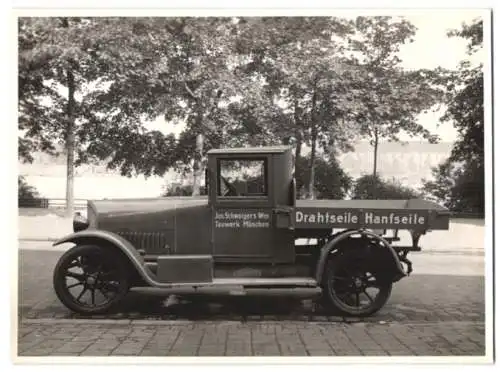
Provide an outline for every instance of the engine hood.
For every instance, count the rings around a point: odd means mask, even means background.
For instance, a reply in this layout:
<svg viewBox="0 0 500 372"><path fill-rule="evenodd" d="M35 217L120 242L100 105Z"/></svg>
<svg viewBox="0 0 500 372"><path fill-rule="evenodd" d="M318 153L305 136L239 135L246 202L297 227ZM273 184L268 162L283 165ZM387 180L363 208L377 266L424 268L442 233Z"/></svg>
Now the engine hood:
<svg viewBox="0 0 500 372"><path fill-rule="evenodd" d="M116 199L94 200L88 202L89 206L97 216L109 218L118 217L123 217L129 215L154 213L156 212L172 210L187 208L197 206L203 206L208 205L208 199L205 195L198 197L175 197L153 198L131 199Z"/></svg>
<svg viewBox="0 0 500 372"><path fill-rule="evenodd" d="M208 201L207 197L167 197L163 198L133 199L113 199L88 201L88 217L91 227L113 231L129 231L133 230L142 231L154 231L163 230L172 226L175 222L176 217L181 211L185 214L197 213L195 211L201 209L208 209Z"/></svg>
<svg viewBox="0 0 500 372"><path fill-rule="evenodd" d="M128 240L133 246L144 251L148 255L154 255L180 253L187 254L194 252L193 250L200 246L200 242L204 242L207 252L211 250L210 241L210 222L211 211L207 197L176 197L133 199L116 199L88 201L88 227L117 233Z"/></svg>

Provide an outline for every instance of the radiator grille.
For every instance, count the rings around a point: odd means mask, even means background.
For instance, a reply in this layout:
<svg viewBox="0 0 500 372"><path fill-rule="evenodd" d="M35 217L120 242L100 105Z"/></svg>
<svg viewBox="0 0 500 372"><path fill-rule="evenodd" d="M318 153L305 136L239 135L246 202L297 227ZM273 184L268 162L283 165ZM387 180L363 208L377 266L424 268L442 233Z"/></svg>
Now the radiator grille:
<svg viewBox="0 0 500 372"><path fill-rule="evenodd" d="M140 249L145 251L149 253L173 253L173 247L169 243L168 239L168 235L163 232L130 232L117 232L117 234L128 240L136 249Z"/></svg>

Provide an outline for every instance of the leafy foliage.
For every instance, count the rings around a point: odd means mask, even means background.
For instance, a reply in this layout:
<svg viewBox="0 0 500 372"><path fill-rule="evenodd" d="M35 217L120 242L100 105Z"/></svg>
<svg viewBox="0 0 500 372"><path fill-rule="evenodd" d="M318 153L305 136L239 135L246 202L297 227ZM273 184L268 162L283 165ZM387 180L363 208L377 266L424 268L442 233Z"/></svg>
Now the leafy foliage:
<svg viewBox="0 0 500 372"><path fill-rule="evenodd" d="M419 114L428 110L442 101L442 90L436 86L435 81L440 79L443 73L442 69L406 71L400 65L401 60L396 56L402 45L407 42L412 42L416 30L414 26L406 20L395 17L358 17L355 22L356 32L353 37L349 39L356 73L353 77L351 93L353 102L358 102L358 108L353 112L352 119L359 124L359 132L363 137L367 137L374 148L374 174L376 174L378 143L383 140L399 142L401 133L405 133L413 137L420 137L434 143L439 139L418 122L417 118Z"/></svg>
<svg viewBox="0 0 500 372"><path fill-rule="evenodd" d="M236 111L231 105L233 98L244 93L252 83L234 75L231 58L231 38L235 25L231 18L154 18L140 20L140 35L147 35L147 40L132 46L133 50L148 55L148 59L140 60L128 69L121 68L120 74L110 75L110 86L104 94L98 94L93 98L102 114L101 127L114 129L106 132L101 144L87 149L87 154L99 157L107 156L111 158L110 167L119 169L126 175L138 173L162 175L171 167L184 171L200 172L203 152L211 148L239 142L233 132L238 130L236 121L232 119L231 111ZM145 119L151 120L159 117L171 122L184 122L187 126L178 139L171 136L162 136L160 132L144 133L139 123ZM131 135L116 147L116 140L121 141L124 130ZM122 146L127 147L127 143L134 144L125 150L120 150ZM132 133L130 128L137 128ZM146 155L138 157L138 153Z"/></svg>
<svg viewBox="0 0 500 372"><path fill-rule="evenodd" d="M380 199L384 200L393 199L397 200L402 199L409 199L421 197L421 193L403 185L394 179L390 180L384 180L377 174L376 176L370 175L365 175L358 178L354 183L352 191L352 199Z"/></svg>
<svg viewBox="0 0 500 372"><path fill-rule="evenodd" d="M264 95L260 97L260 104L254 106L264 108L264 111L255 111L251 113L270 134L269 138L275 143L295 144L296 169L301 158L301 151L304 143L312 149L308 168L309 176L308 193L313 194L314 177L317 149L350 148L348 126L342 115L346 105L345 94L345 76L347 69L342 54L343 48L342 43L335 41L343 38L353 30L347 21L335 18L272 18L262 22L269 27L264 30L246 22L243 33L246 37L241 44L239 51L247 51L247 63L240 67L241 72L263 81Z"/></svg>
<svg viewBox="0 0 500 372"><path fill-rule="evenodd" d="M193 193L193 187L190 185L169 185L166 189L162 194L162 197L183 196L191 196ZM201 187L200 191L200 195L206 195L206 189Z"/></svg>
<svg viewBox="0 0 500 372"><path fill-rule="evenodd" d="M461 161L474 160L480 164L484 164L484 88L483 65L482 63L475 67L471 67L469 63L462 62L458 71L449 78L447 87L448 93L448 107L441 121L451 121L459 134L459 138L453 149L451 157L453 161ZM483 26L481 20L477 20L470 25L464 25L461 30L450 33L451 36L458 36L470 39L467 47L468 53L472 54L482 47L482 42L483 38L482 33Z"/></svg>
<svg viewBox="0 0 500 372"><path fill-rule="evenodd" d="M36 188L31 185L29 185L25 178L22 176L18 176L18 199L21 200L33 200L40 197L40 195Z"/></svg>
<svg viewBox="0 0 500 372"><path fill-rule="evenodd" d="M425 181L423 189L429 196L442 203L453 210L463 212L484 213L485 186L484 165L484 110L483 95L484 89L483 64L472 68L468 63L462 62L458 71L449 75L446 81L447 95L447 109L441 120L446 121L451 121L458 132L459 137L454 145L450 158L433 170L433 180ZM483 33L482 20L476 20L472 24L463 26L461 30L456 30L450 33L450 36L456 36L465 38L469 40L467 48L469 54L476 52L482 47Z"/></svg>
<svg viewBox="0 0 500 372"><path fill-rule="evenodd" d="M315 194L315 199L343 199L347 194L351 187L352 179L345 172L335 158L328 159L318 158L316 161L316 168L314 184ZM295 174L297 185L297 195L302 197L307 195L306 187L309 183L310 172L307 171L310 163L310 159L306 157L301 157L297 163L298 165Z"/></svg>
<svg viewBox="0 0 500 372"><path fill-rule="evenodd" d="M484 168L477 163L473 162L465 163L461 164L453 162L450 158L432 170L433 181L425 181L422 190L426 197L443 205L453 211L469 213L484 213L484 204L485 200L484 185L477 180L484 180Z"/></svg>
<svg viewBox="0 0 500 372"><path fill-rule="evenodd" d="M435 137L416 122L416 115L440 101L442 91L436 88L436 81L441 81L442 71L403 71L397 56L400 46L413 38L415 28L407 20L388 17L358 17L354 22L330 17L264 17L234 18L230 17L110 18L41 18L20 18L19 25L19 129L25 133L19 140L19 157L30 162L33 151L56 153L62 145L68 155L68 175L72 174L73 165L105 161L108 167L128 176L138 174L162 176L171 168L194 175L193 194L198 193L205 152L213 147L256 146L282 143L295 145L296 170L301 186L312 197L342 197L350 181L338 166L334 157L340 152L352 150L353 141L363 135L375 141L386 139L397 141L402 131L434 141ZM177 137L146 129L144 123L160 117L171 123L186 123L183 132ZM477 134L464 129L464 144ZM302 149L306 144L311 150L310 157L302 157ZM471 151L464 147L458 152ZM457 116L450 110L450 118Z"/></svg>
<svg viewBox="0 0 500 372"><path fill-rule="evenodd" d="M57 154L62 147L67 157L67 181L66 194L68 215L72 213L74 167L91 159L108 160L109 153L92 151L96 148L101 150L105 145L101 142L119 133L119 139L115 137L114 150L119 142L133 137L135 143L143 143L137 115L118 113L122 115L122 120L102 121L102 102L96 97L106 92L101 83L111 79L119 79L125 68L139 68L145 65L148 53L139 53L138 46L144 44L146 35L136 32L136 22L125 19L105 18L20 18L19 23L19 129L25 134L19 141L19 153L21 160L32 161L32 151L41 151Z"/></svg>

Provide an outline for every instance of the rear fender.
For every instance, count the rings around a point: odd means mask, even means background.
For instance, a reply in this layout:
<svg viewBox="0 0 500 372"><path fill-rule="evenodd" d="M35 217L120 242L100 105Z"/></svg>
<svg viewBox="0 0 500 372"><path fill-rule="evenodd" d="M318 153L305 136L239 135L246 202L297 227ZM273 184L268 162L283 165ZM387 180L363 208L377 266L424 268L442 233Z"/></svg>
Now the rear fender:
<svg viewBox="0 0 500 372"><path fill-rule="evenodd" d="M354 235L360 235L371 239L377 242L385 253L381 259L384 259L384 266L387 266L388 273L390 273L394 281L396 281L407 275L406 274L397 254L388 241L380 236L372 232L363 230L348 230L337 234L322 247L320 253L316 269L316 280L318 283L322 283L325 266L326 263L330 254L338 249L357 249L356 247L346 246L340 247L342 246L341 242L345 242Z"/></svg>
<svg viewBox="0 0 500 372"><path fill-rule="evenodd" d="M150 269L143 264L143 259L139 253L131 243L122 237L112 232L92 229L81 231L68 235L53 243L53 247L59 245L66 243L73 243L78 245L87 244L97 245L103 248L116 249L120 251L131 265L136 269L137 274L149 284L153 286L157 284L153 278L154 276Z"/></svg>

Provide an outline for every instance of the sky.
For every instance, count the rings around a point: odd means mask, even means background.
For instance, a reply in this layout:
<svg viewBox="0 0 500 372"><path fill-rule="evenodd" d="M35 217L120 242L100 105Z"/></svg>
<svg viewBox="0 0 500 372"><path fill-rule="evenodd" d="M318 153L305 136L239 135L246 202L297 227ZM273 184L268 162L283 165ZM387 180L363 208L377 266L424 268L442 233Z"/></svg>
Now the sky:
<svg viewBox="0 0 500 372"><path fill-rule="evenodd" d="M453 69L457 67L461 60L469 60L475 64L484 59L484 51L469 57L466 53L467 42L461 38L447 36L448 30L460 28L463 22L469 23L480 14L469 11L458 11L454 12L449 10L445 13L436 11L435 13L429 12L407 17L418 29L414 43L403 46L399 57L403 60L402 65L408 69L433 68L440 66L449 69ZM420 122L428 129L439 135L443 141L453 142L456 138L456 132L450 122L439 126L438 125L440 113L431 113L421 115Z"/></svg>

